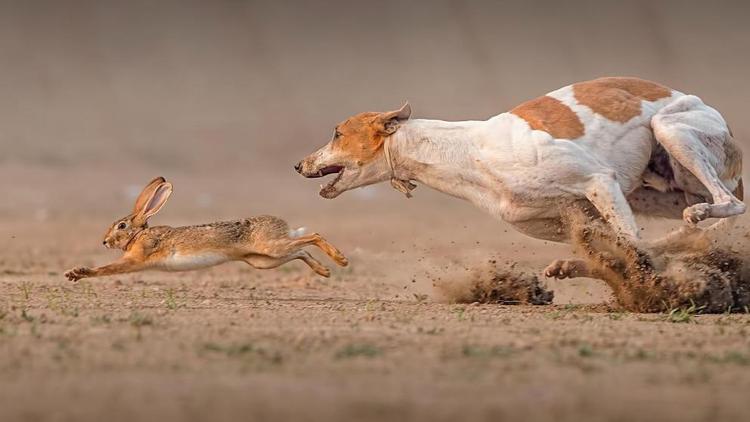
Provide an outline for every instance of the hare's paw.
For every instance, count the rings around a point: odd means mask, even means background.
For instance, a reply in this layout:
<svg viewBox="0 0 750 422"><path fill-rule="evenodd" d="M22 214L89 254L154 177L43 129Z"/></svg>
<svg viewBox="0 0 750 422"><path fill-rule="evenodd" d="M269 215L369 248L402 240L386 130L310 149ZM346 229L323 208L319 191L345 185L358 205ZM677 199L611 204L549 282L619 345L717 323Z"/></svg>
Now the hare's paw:
<svg viewBox="0 0 750 422"><path fill-rule="evenodd" d="M87 267L77 267L65 272L63 275L71 281L76 281L89 276L92 274L92 270Z"/></svg>
<svg viewBox="0 0 750 422"><path fill-rule="evenodd" d="M344 254L337 250L334 250L333 260L340 266L344 267L348 265L349 261L348 260Z"/></svg>
<svg viewBox="0 0 750 422"><path fill-rule="evenodd" d="M318 274L322 276L327 278L330 277L331 273L330 269L324 266L320 266L313 269Z"/></svg>

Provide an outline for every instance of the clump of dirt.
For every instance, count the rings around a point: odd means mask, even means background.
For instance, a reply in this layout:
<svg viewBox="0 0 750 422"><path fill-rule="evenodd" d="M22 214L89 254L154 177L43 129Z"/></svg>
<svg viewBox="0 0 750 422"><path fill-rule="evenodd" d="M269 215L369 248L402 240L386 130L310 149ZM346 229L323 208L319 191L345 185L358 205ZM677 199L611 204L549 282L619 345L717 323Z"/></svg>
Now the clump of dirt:
<svg viewBox="0 0 750 422"><path fill-rule="evenodd" d="M616 236L607 224L590 207L575 205L569 211L566 217L574 249L586 262L593 277L603 280L609 285L618 304L628 310L636 312L661 312L680 307L693 307L703 313L716 313L730 311L746 311L750 303L750 265L736 249L723 244L716 239L728 233L711 233L699 229L685 230L671 234L662 242L648 248L638 247Z"/></svg>
<svg viewBox="0 0 750 422"><path fill-rule="evenodd" d="M462 279L452 278L450 282L436 282L435 286L443 300L452 303L485 303L511 305L520 304L543 305L551 304L555 293L546 289L537 276L516 269L514 264L498 264L497 260L489 260L485 267L470 272L468 276Z"/></svg>

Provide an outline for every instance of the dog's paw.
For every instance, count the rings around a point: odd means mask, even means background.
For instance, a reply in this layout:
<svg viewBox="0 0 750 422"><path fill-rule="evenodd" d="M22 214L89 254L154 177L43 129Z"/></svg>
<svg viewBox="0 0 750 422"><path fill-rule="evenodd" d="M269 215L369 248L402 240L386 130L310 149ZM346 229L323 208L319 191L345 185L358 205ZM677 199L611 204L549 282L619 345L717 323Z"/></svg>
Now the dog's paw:
<svg viewBox="0 0 750 422"><path fill-rule="evenodd" d="M582 273L586 272L586 266L585 262L578 260L555 260L545 268L544 273L545 277L551 278L562 279L580 277Z"/></svg>
<svg viewBox="0 0 750 422"><path fill-rule="evenodd" d="M687 208L683 212L683 220L688 224L693 226L706 219L710 217L710 212L711 204L705 203L700 203L691 206Z"/></svg>
<svg viewBox="0 0 750 422"><path fill-rule="evenodd" d="M66 272L65 271L64 275L68 280L73 281L77 281L83 278L90 276L92 272L90 268L86 267L76 267Z"/></svg>

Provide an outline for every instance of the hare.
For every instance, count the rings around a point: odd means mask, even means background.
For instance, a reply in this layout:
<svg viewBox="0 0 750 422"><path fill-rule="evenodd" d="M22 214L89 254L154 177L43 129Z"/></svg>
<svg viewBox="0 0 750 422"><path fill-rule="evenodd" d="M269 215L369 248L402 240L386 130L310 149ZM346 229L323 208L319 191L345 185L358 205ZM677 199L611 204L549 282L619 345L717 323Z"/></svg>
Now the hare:
<svg viewBox="0 0 750 422"><path fill-rule="evenodd" d="M291 231L284 220L271 216L260 216L239 220L184 227L172 227L166 226L148 227L148 219L160 211L173 191L172 185L161 176L150 182L139 195L131 214L114 222L105 235L103 243L106 247L122 249L125 253L120 259L110 264L94 268L76 267L64 273L71 282L81 279L148 270L183 271L210 267L230 261L243 261L256 268L263 269L274 268L295 259L302 260L318 274L325 277L330 277L330 270L301 248L315 244L338 265L347 266L348 260L342 253L318 234L300 235Z"/></svg>

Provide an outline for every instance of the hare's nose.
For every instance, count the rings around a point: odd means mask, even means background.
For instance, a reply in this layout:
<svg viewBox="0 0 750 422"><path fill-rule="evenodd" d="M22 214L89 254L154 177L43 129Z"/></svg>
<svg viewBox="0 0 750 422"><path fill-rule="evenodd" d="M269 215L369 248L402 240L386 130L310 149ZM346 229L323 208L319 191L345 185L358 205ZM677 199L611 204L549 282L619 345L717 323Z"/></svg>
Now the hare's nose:
<svg viewBox="0 0 750 422"><path fill-rule="evenodd" d="M107 242L105 239L102 243L104 243L102 244L106 246Z"/></svg>

